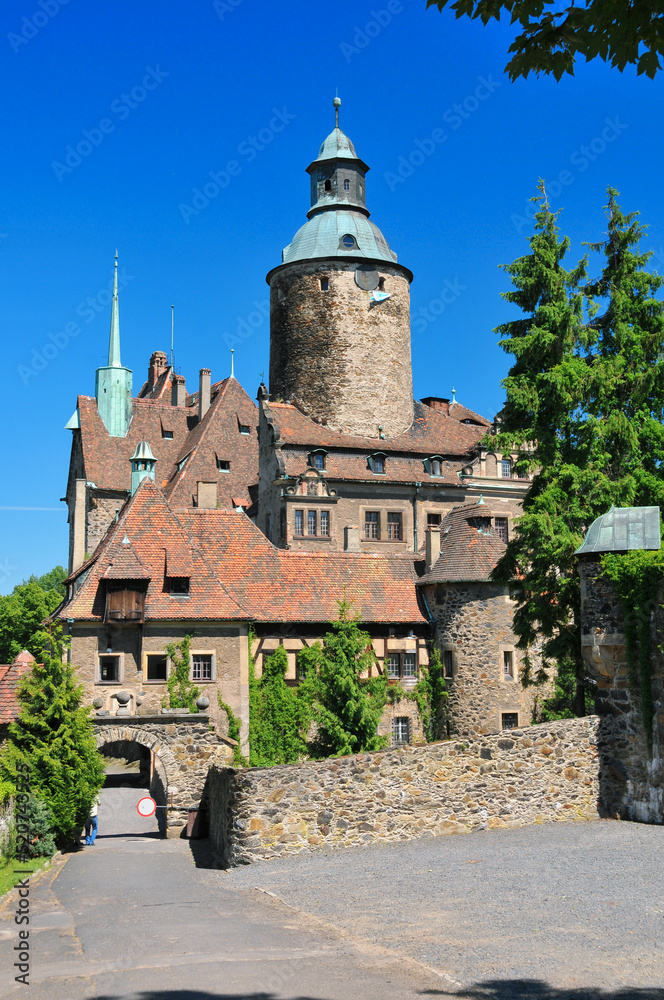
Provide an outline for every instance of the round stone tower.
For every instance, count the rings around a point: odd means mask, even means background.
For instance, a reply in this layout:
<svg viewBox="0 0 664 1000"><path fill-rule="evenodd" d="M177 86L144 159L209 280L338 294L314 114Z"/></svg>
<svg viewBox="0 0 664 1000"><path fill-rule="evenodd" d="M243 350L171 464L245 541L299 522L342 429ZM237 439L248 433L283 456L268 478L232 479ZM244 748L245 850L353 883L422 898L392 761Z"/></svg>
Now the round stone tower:
<svg viewBox="0 0 664 1000"><path fill-rule="evenodd" d="M357 155L351 140L340 130L338 120L340 100L335 98L336 126L307 170L311 179L311 204L308 219L282 253L282 264L269 272L271 340L270 363L270 395L273 400L290 401L313 419L343 433L380 438L396 436L407 430L413 419L409 289L413 274L399 263L379 229L370 221L365 202L365 177L369 168Z"/></svg>

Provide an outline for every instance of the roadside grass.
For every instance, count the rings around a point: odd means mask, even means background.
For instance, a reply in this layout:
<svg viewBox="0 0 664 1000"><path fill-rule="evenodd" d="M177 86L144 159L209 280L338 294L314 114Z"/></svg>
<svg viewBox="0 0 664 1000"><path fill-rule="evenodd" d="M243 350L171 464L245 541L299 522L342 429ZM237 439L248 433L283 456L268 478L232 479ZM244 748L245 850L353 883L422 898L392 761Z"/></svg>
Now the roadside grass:
<svg viewBox="0 0 664 1000"><path fill-rule="evenodd" d="M34 871L42 867L51 858L45 857L39 857L23 861L15 859L4 864L0 864L0 897L4 896L8 891L12 889L18 880L26 877L25 873ZM23 874L16 874L20 870Z"/></svg>

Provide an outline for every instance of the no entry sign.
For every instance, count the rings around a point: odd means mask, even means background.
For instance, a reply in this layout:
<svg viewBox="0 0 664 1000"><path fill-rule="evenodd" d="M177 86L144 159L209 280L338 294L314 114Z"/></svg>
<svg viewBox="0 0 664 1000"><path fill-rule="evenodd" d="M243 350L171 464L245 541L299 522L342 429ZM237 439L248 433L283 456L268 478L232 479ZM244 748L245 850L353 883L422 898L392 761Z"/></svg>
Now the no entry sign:
<svg viewBox="0 0 664 1000"><path fill-rule="evenodd" d="M147 818L154 815L157 807L155 800L148 796L147 796L140 799L137 804L137 810L140 816Z"/></svg>

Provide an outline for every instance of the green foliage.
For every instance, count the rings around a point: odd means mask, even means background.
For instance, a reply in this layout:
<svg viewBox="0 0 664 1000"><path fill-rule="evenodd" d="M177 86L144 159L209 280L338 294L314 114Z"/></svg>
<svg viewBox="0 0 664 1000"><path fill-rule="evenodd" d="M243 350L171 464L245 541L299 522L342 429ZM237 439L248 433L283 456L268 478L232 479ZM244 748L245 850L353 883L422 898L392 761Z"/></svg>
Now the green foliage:
<svg viewBox="0 0 664 1000"><path fill-rule="evenodd" d="M602 556L602 568L614 585L621 600L625 626L625 636L631 684L639 690L642 716L649 746L652 746L654 708L651 681L651 635L652 631L651 616L658 605L657 597L664 577L664 552L637 550L622 554L607 553Z"/></svg>
<svg viewBox="0 0 664 1000"><path fill-rule="evenodd" d="M66 595L66 590L63 582L67 577L67 572L62 566L58 565L46 573L39 576L32 574L22 585L35 583L43 590L47 592L53 590L57 590L62 600Z"/></svg>
<svg viewBox="0 0 664 1000"><path fill-rule="evenodd" d="M16 691L21 708L19 718L10 725L8 739L0 753L0 780L15 791L21 784L20 775L22 768L28 772L30 792L48 806L53 816L53 831L59 844L64 844L77 833L88 817L91 805L104 781L104 770L101 757L97 750L89 708L81 707L83 688L76 683L72 666L63 660L63 641L60 633L55 627L48 643L39 654L42 663L37 662Z"/></svg>
<svg viewBox="0 0 664 1000"><path fill-rule="evenodd" d="M618 4L613 0L583 0L556 11L551 9L551 0L427 0L427 7L437 6L440 11L449 5L457 17L480 18L484 26L492 19L500 20L503 11L509 15L511 24L518 23L524 31L517 35L507 51L515 54L505 67L512 81L533 72L553 75L557 81L566 73L573 75L575 58L582 56L588 61L599 57L621 71L628 65L635 65L638 73L653 78L661 66L659 57L664 51L664 17L658 0L639 0L633 3Z"/></svg>
<svg viewBox="0 0 664 1000"><path fill-rule="evenodd" d="M282 645L264 660L262 678L256 679L253 661L250 665L250 765L264 767L296 761L306 753L306 714L303 710L303 703L296 689L289 687L285 679L288 666L288 658Z"/></svg>
<svg viewBox="0 0 664 1000"><path fill-rule="evenodd" d="M616 201L617 192L609 189L607 240L590 247L604 252L606 263L599 278L585 283L586 259L569 271L561 266L570 241L559 240L555 216L549 209L543 185L529 254L506 267L515 289L503 295L527 315L498 327L502 347L516 359L504 383L507 399L497 434L484 440L491 451L518 452L517 471L535 474L513 537L492 578L511 585L517 603L514 624L519 646L526 651L523 684L543 682L554 664L559 671L555 696L541 707L545 718L585 714L588 709L585 668L580 650L580 590L574 554L591 522L612 506L652 505L664 502L664 483L661 472L664 455L664 430L661 423L664 401L664 304L654 297L663 280L643 270L650 256L635 249L644 231L633 214L624 217ZM542 666L533 667L533 655L541 641Z"/></svg>
<svg viewBox="0 0 664 1000"><path fill-rule="evenodd" d="M190 651L192 636L188 634L180 642L167 644L166 650L171 662L171 669L167 681L169 703L168 708L188 708L193 714L198 712L196 701L200 694L200 690L190 679Z"/></svg>
<svg viewBox="0 0 664 1000"><path fill-rule="evenodd" d="M24 839L18 838L18 855L21 859L27 858L50 857L56 852L56 845L54 833L55 827L54 817L51 809L38 798L32 794L27 797L27 801L15 806L18 823L27 830L27 835Z"/></svg>
<svg viewBox="0 0 664 1000"><path fill-rule="evenodd" d="M448 699L444 675L444 669L437 646L432 641L429 651L429 666L421 665L419 679L412 692L412 696L417 705L427 742L434 742L443 738L444 734L445 709Z"/></svg>
<svg viewBox="0 0 664 1000"><path fill-rule="evenodd" d="M36 657L40 654L45 638L43 622L58 606L62 600L62 595L58 589L44 590L37 581L33 580L16 586L10 595L0 596L0 663L11 663L19 653L26 649Z"/></svg>
<svg viewBox="0 0 664 1000"><path fill-rule="evenodd" d="M369 671L376 661L369 634L359 628L359 618L351 615L349 602L340 601L338 619L332 623L332 630L326 634L319 651L309 656L317 659L317 670L309 684L312 706L312 716L316 726L316 734L311 747L314 755L323 757L338 756L381 749L386 745L388 739L377 735L377 729L387 698L387 681L385 677L362 678L362 674Z"/></svg>
<svg viewBox="0 0 664 1000"><path fill-rule="evenodd" d="M246 767L248 763L241 752L240 741L241 720L237 718L228 704L222 700L220 691L218 693L218 703L220 708L226 713L228 721L228 734L229 738L235 741L237 745L233 748L233 763L237 766L241 766Z"/></svg>

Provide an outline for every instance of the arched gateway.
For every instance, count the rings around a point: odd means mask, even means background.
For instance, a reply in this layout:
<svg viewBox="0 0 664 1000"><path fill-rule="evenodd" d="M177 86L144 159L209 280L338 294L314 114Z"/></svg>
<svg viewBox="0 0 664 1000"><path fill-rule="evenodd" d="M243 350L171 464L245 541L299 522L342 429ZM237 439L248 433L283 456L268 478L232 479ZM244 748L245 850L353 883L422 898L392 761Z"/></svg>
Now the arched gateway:
<svg viewBox="0 0 664 1000"><path fill-rule="evenodd" d="M150 777L150 792L160 806L166 806L166 834L171 837L178 836L187 822L188 810L199 806L211 764L231 764L233 755L232 745L212 729L208 715L193 715L153 716L149 717L133 716L122 719L115 717L97 717L94 721L97 746L101 749L106 744L132 742L149 749L151 758Z"/></svg>

